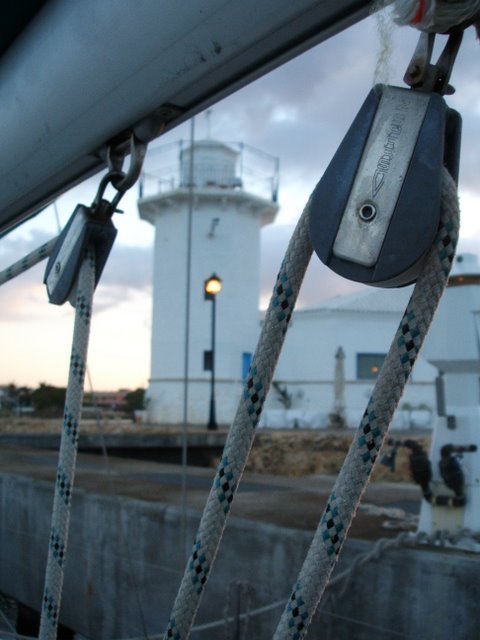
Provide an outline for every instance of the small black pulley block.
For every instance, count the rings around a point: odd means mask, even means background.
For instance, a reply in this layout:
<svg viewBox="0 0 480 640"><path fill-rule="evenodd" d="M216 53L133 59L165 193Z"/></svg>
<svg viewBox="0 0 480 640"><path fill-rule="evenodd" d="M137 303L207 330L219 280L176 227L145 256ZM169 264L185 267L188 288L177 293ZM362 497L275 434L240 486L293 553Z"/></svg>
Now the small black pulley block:
<svg viewBox="0 0 480 640"><path fill-rule="evenodd" d="M336 273L351 280L382 287L397 287L413 283L420 273L424 259L433 242L439 225L442 166L446 167L457 182L460 147L461 118L457 112L449 109L440 94L382 85L377 85L370 92L313 194L311 203L310 230L312 245L319 258Z"/></svg>
<svg viewBox="0 0 480 640"><path fill-rule="evenodd" d="M84 258L87 247L92 245L95 249L95 286L99 280L114 241L117 232L110 218L97 215L97 211L93 211L91 207L79 204L59 237L47 264L44 279L47 289L49 300L52 304L62 305L68 298L74 304L73 296L77 281L80 268Z"/></svg>

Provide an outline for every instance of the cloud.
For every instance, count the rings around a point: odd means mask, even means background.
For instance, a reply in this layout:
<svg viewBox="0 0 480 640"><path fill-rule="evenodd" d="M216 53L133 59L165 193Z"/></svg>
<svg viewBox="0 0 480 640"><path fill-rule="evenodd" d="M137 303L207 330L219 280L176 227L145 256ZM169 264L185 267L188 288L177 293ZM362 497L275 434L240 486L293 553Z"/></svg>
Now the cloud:
<svg viewBox="0 0 480 640"><path fill-rule="evenodd" d="M241 132L246 141L255 141L254 144L281 158L282 174L287 181L291 175L295 177L300 173L308 180L318 179L318 172L324 169L369 90L371 86L373 69L373 51L359 49L358 41L366 38L370 42L374 37L371 22L364 22L313 49L231 96L214 107L213 114L214 135L224 138L225 132L234 128L236 132Z"/></svg>
<svg viewBox="0 0 480 640"><path fill-rule="evenodd" d="M13 233L3 238L0 243L0 270L7 267L50 240L53 236L39 229L34 229L26 234L17 234Z"/></svg>
<svg viewBox="0 0 480 640"><path fill-rule="evenodd" d="M346 280L333 273L329 268L322 264L314 252L304 279L297 303L297 308L313 306L328 298L353 292L365 288L363 285ZM266 308L268 304L280 265L294 230L294 225L270 225L262 230L261 277L260 281L261 301L261 307Z"/></svg>
<svg viewBox="0 0 480 640"><path fill-rule="evenodd" d="M242 140L280 158L280 199L282 210L279 219L293 221L293 212L285 214L285 193L289 201L293 188L298 189L303 199L311 191L330 161L374 82L374 71L379 60L379 39L374 18L369 18L312 49L218 103L213 108L210 124L212 136L221 140ZM447 104L461 112L464 123L461 164L460 187L480 195L478 142L480 135L480 68L477 64L479 49L474 30L468 29L452 74L452 82L457 88L456 95L446 97ZM394 85L405 86L402 79L417 42L418 32L407 27L393 29L387 36L393 47L389 60L389 80ZM180 127L158 141L159 145L188 134L188 127ZM196 138L206 137L207 120L201 115L196 118ZM437 36L438 45L434 57L434 61L447 40L444 36ZM298 205L298 215L304 203Z"/></svg>
<svg viewBox="0 0 480 640"><path fill-rule="evenodd" d="M282 169L282 183L301 175L313 185L330 160L371 87L377 59L378 46L374 19L370 18L318 46L220 103L214 108L215 118L219 118L215 131L220 135L234 120L237 130L241 130L246 140L255 140L255 144L280 157ZM452 82L457 88L456 95L446 97L447 105L460 110L464 120L464 133L462 145L462 186L478 190L478 140L480 136L480 68L478 64L479 45L473 29L468 29L452 75ZM399 28L392 33L393 47L390 78L392 84L404 86L402 78L414 49L418 35L416 31L406 28ZM439 48L444 46L447 38L438 36ZM278 113L286 113L289 117L279 118Z"/></svg>
<svg viewBox="0 0 480 640"><path fill-rule="evenodd" d="M103 273L101 281L102 287L123 287L126 289L143 290L148 289L151 285L152 279L153 257L153 249L146 247L137 247L116 243L113 247Z"/></svg>
<svg viewBox="0 0 480 640"><path fill-rule="evenodd" d="M116 243L113 247L95 294L95 312L99 313L130 301L134 302L140 294L151 296L152 286L153 248L128 246Z"/></svg>
<svg viewBox="0 0 480 640"><path fill-rule="evenodd" d="M152 281L152 270L153 250L149 248L114 244L96 292L95 307L97 312L113 307L135 297L140 292L150 294ZM16 321L29 322L33 317L42 318L48 305L47 293L43 281L47 260L44 261L20 275L0 288L0 303L2 310L1 317L2 321ZM35 230L27 236L8 236L2 240L0 257L1 269L6 268L52 238L41 231ZM67 309L70 305L66 305L62 308Z"/></svg>
<svg viewBox="0 0 480 640"><path fill-rule="evenodd" d="M222 140L242 140L280 157L284 174L288 174L290 170L311 171L316 176L320 167L326 165L371 87L375 62L377 44L374 21L368 19L305 53L214 105L210 124L212 136ZM180 127L159 139L159 145L188 135L188 127ZM207 132L206 119L201 115L196 118L196 135L200 138L205 137Z"/></svg>
<svg viewBox="0 0 480 640"><path fill-rule="evenodd" d="M47 304L47 297L43 281L46 261L43 261L0 287L1 321L31 322L32 318L32 308L42 316L42 308ZM0 244L0 269L2 270L12 265L51 239L53 237L40 230L35 229L25 236L14 234L3 238Z"/></svg>
<svg viewBox="0 0 480 640"><path fill-rule="evenodd" d="M140 293L150 297L152 293L153 248L133 247L127 245L115 244L111 252L95 294L95 312L100 313L136 299ZM40 320L45 317L50 317L51 312L43 280L46 260L0 288L0 303L2 310L2 321L13 321L28 322L34 317ZM261 277L260 282L262 306L267 305L276 276L295 225L289 225L270 225L262 230L261 241ZM359 285L342 280L321 264L315 254L306 275L298 305L305 306L316 304L325 298L358 289ZM36 231L28 238L5 238L2 244L2 266L8 266L42 244L49 239L47 235ZM68 304L57 310L56 314L68 315L72 312Z"/></svg>

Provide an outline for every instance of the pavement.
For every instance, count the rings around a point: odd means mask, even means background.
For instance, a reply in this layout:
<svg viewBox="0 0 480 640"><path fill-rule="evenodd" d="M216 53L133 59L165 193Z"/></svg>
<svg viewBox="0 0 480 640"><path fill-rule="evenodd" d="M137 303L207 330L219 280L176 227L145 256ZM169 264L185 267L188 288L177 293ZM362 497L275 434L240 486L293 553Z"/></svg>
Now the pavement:
<svg viewBox="0 0 480 640"><path fill-rule="evenodd" d="M185 485L185 505L191 510L202 512L214 475L214 469L188 466L185 473L180 465L168 464L87 453L78 453L75 487L88 491L181 506L183 502L183 485ZM318 475L296 478L245 473L232 506L231 516L303 530L315 530L335 480L334 476ZM370 484L365 493L350 532L351 537L373 540L396 535L400 529L412 528L415 514L419 512L422 494L416 485L403 483L377 482ZM54 451L1 444L0 449L0 469L2 473L19 475L54 483L58 454Z"/></svg>

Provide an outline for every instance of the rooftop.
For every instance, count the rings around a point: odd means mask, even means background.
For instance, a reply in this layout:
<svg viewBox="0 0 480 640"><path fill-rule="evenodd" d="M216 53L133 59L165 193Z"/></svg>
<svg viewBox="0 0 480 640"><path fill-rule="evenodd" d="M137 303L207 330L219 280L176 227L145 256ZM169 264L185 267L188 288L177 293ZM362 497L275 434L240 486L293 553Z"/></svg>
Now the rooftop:
<svg viewBox="0 0 480 640"><path fill-rule="evenodd" d="M279 174L279 159L271 155L242 142L222 142L207 138L195 142L192 149L190 142L182 140L169 144L158 146L149 151L139 183L139 198L146 198L179 189L200 188L210 188L230 190L242 190L254 195L276 202L278 198Z"/></svg>
<svg viewBox="0 0 480 640"><path fill-rule="evenodd" d="M328 299L317 305L310 307L298 310L298 314L315 312L340 310L341 311L367 312L384 313L401 313L405 308L412 292L413 286L391 289L381 288L370 288L350 294L338 296Z"/></svg>

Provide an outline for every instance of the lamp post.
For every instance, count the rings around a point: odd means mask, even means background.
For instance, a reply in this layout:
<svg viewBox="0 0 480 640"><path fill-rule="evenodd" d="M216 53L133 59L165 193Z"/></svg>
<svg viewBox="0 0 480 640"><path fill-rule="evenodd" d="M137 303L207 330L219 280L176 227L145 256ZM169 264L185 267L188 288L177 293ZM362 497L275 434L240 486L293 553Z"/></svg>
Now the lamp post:
<svg viewBox="0 0 480 640"><path fill-rule="evenodd" d="M209 419L207 427L210 430L215 430L219 428L216 421L215 400L215 339L216 317L216 295L221 291L222 285L221 279L214 273L204 283L204 294L205 300L212 300L212 306L211 340L211 352L210 369L211 373L210 396L210 400Z"/></svg>

